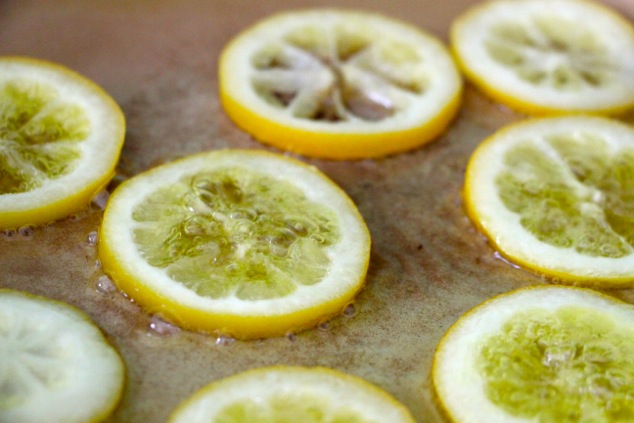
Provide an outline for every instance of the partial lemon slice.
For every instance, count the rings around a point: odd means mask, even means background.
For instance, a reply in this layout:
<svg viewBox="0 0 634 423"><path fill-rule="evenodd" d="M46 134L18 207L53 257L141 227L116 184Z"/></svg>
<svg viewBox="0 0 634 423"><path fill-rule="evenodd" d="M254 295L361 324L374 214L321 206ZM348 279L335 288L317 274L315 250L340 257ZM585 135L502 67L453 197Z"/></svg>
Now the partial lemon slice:
<svg viewBox="0 0 634 423"><path fill-rule="evenodd" d="M66 304L16 291L0 289L0 420L4 423L82 423L103 421L114 409L121 398L124 382L124 366L118 354L106 340L98 328L81 312Z"/></svg>
<svg viewBox="0 0 634 423"><path fill-rule="evenodd" d="M494 99L517 110L531 114L557 114L569 112L615 113L634 107L634 30L630 22L605 6L582 0L496 0L477 5L456 19L451 28L451 43L459 66L471 81Z"/></svg>
<svg viewBox="0 0 634 423"><path fill-rule="evenodd" d="M242 423L265 422L342 423L374 423L378 422L401 423L414 423L414 419L408 410L388 393L360 378L326 368L278 367L253 369L213 383L201 389L177 408L169 419L169 423Z"/></svg>
<svg viewBox="0 0 634 423"><path fill-rule="evenodd" d="M467 167L464 195L465 205L468 215L501 253L515 263L558 280L578 284L609 286L632 286L634 279L634 128L606 118L578 116L529 120L502 129L479 146L473 154Z"/></svg>
<svg viewBox="0 0 634 423"><path fill-rule="evenodd" d="M270 17L241 33L224 49L219 63L220 97L227 114L242 128L262 142L300 154L331 159L351 159L381 156L414 148L431 140L442 132L457 113L461 100L462 81L452 59L444 46L433 37L412 26L379 15L360 12L324 9L319 10L295 11Z"/></svg>
<svg viewBox="0 0 634 423"><path fill-rule="evenodd" d="M540 423L579 422L625 423L634 421L634 306L591 290L569 287L545 286L522 289L491 299L462 316L441 339L434 357L432 377L439 405L452 422L461 423Z"/></svg>
<svg viewBox="0 0 634 423"><path fill-rule="evenodd" d="M113 175L123 142L125 130L124 117L119 107L102 89L78 74L61 66L39 60L13 57L0 57L0 229L18 228L24 225L40 225L67 216L87 207L94 195L105 186Z"/></svg>
<svg viewBox="0 0 634 423"><path fill-rule="evenodd" d="M126 181L113 193L107 206L100 234L99 252L104 268L120 288L152 313L156 313L182 327L241 338L256 338L281 335L314 326L343 310L363 285L369 260L370 240L368 229L353 203L336 185L316 169L293 159L253 150L226 150L195 155L160 167Z"/></svg>

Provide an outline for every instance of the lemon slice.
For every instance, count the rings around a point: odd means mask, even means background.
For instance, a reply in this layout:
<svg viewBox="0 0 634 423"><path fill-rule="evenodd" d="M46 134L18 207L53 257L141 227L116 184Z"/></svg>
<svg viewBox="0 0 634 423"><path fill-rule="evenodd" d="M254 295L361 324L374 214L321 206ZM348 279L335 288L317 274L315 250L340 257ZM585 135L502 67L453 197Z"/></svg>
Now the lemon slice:
<svg viewBox="0 0 634 423"><path fill-rule="evenodd" d="M281 335L317 325L325 319L342 312L363 285L369 260L370 238L366 225L352 202L335 184L314 168L295 160L268 153L244 150L224 150L196 155L160 167L126 181L113 193L107 206L100 234L99 251L104 268L120 288L147 309L182 327L241 338L256 338Z"/></svg>
<svg viewBox="0 0 634 423"><path fill-rule="evenodd" d="M414 419L406 408L386 392L362 379L326 368L278 367L253 369L213 383L201 389L177 408L169 419L169 423L241 423L264 422L343 423L374 423L379 422L402 423L414 423Z"/></svg>
<svg viewBox="0 0 634 423"><path fill-rule="evenodd" d="M118 354L108 343L97 327L81 312L66 304L16 291L0 289L0 420L4 423L84 423L101 421L111 413L119 401L124 386L124 366Z"/></svg>
<svg viewBox="0 0 634 423"><path fill-rule="evenodd" d="M433 37L412 26L379 15L360 12L324 9L318 10L295 11L270 17L244 31L228 44L222 53L219 65L219 87L221 101L227 113L237 125L262 142L300 154L331 159L349 159L381 156L414 148L431 140L443 131L458 111L461 100L462 81L451 57L444 46Z"/></svg>
<svg viewBox="0 0 634 423"><path fill-rule="evenodd" d="M616 113L634 106L634 30L627 20L604 6L583 0L503 0L486 2L469 10L455 20L451 28L451 43L459 66L469 80L494 99L517 110L531 114L558 114L568 112Z"/></svg>
<svg viewBox="0 0 634 423"><path fill-rule="evenodd" d="M476 149L468 163L464 192L465 205L468 215L501 253L515 263L563 282L617 287L631 286L634 278L634 130L629 126L606 118L577 116L569 117L534 119L509 126L494 134Z"/></svg>
<svg viewBox="0 0 634 423"><path fill-rule="evenodd" d="M591 290L569 287L548 286L521 289L489 300L461 317L441 339L434 357L432 377L439 405L453 422L460 423L539 423L580 422L626 423L634 421L634 306Z"/></svg>
<svg viewBox="0 0 634 423"><path fill-rule="evenodd" d="M18 228L22 226L44 224L69 215L87 207L94 195L104 187L112 176L122 147L125 129L124 117L118 106L102 89L78 74L61 66L39 60L13 57L0 57L0 229Z"/></svg>

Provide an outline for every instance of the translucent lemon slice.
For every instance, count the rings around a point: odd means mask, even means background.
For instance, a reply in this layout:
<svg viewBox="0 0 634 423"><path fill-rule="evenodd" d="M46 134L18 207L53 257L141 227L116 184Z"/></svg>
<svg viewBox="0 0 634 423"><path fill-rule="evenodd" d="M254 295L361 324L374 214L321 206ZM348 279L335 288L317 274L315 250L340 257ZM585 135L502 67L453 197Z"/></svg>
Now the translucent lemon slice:
<svg viewBox="0 0 634 423"><path fill-rule="evenodd" d="M634 153L634 129L624 124L604 118L580 116L529 120L500 130L479 146L473 154L467 167L464 196L466 210L473 221L503 255L518 264L561 281L579 284L620 287L633 285L634 279Z"/></svg>
<svg viewBox="0 0 634 423"><path fill-rule="evenodd" d="M634 306L591 290L568 287L547 286L523 289L491 299L461 317L441 339L434 357L432 377L439 405L453 423L532 423L589 422L622 423L634 421Z"/></svg>
<svg viewBox="0 0 634 423"><path fill-rule="evenodd" d="M196 155L160 167L126 181L113 193L107 206L100 234L99 251L104 268L120 288L152 313L157 313L181 327L242 338L256 338L281 335L314 326L327 318L340 313L362 287L369 261L370 239L366 225L351 200L335 184L314 168L292 159L253 150L225 150Z"/></svg>
<svg viewBox="0 0 634 423"><path fill-rule="evenodd" d="M221 55L219 67L219 85L221 101L226 111L236 124L262 142L301 154L331 159L349 159L381 156L414 148L431 140L442 132L458 111L461 99L462 81L450 55L439 41L415 27L378 15L359 12L335 10L307 10L275 15L246 30L229 43Z"/></svg>
<svg viewBox="0 0 634 423"><path fill-rule="evenodd" d="M451 29L451 43L459 66L473 83L496 100L517 110L531 114L557 114L569 112L615 113L634 107L634 30L629 21L602 5L582 0L500 0L486 2L471 9L455 20Z"/></svg>
<svg viewBox="0 0 634 423"><path fill-rule="evenodd" d="M169 419L169 423L237 423L270 422L337 423L374 423L379 422L402 423L414 423L414 419L406 408L386 392L360 378L326 368L272 367L247 371L213 383L200 390L178 407Z"/></svg>
<svg viewBox="0 0 634 423"><path fill-rule="evenodd" d="M117 352L111 347L97 327L81 312L68 305L16 291L0 289L0 420L4 423L81 423L102 421L113 411L120 399L124 383L124 366Z"/></svg>
<svg viewBox="0 0 634 423"><path fill-rule="evenodd" d="M125 130L124 117L117 104L100 88L83 77L59 65L32 59L0 56L0 229L17 228L24 225L40 225L67 216L88 206L95 194L104 187L113 175L123 142Z"/></svg>

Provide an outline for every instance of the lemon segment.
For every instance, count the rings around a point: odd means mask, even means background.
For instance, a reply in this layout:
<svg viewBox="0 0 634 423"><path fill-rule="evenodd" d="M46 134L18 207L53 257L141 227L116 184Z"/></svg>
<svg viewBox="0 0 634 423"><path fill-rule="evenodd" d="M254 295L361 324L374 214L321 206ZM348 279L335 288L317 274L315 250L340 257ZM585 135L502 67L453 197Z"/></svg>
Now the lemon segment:
<svg viewBox="0 0 634 423"><path fill-rule="evenodd" d="M201 389L179 406L172 414L168 422L173 423L187 422L228 423L267 422L345 423L375 423L380 422L403 423L413 423L414 419L406 408L386 392L362 379L326 368L278 367L253 369L213 383Z"/></svg>
<svg viewBox="0 0 634 423"><path fill-rule="evenodd" d="M453 22L450 33L451 43L457 63L468 79L494 99L521 112L538 115L576 112L616 114L634 107L634 30L630 22L605 6L585 0L522 0L516 1L498 0L483 3L468 10Z"/></svg>
<svg viewBox="0 0 634 423"><path fill-rule="evenodd" d="M464 192L464 202L468 215L499 251L513 262L563 282L579 284L619 287L631 286L634 279L634 231L631 224L634 218L634 130L622 123L604 118L576 116L570 117L535 119L512 125L494 134L476 149L468 163Z"/></svg>
<svg viewBox="0 0 634 423"><path fill-rule="evenodd" d="M457 112L461 101L462 80L450 56L443 45L433 37L411 26L377 15L359 12L324 9L292 12L269 17L235 37L222 52L219 65L220 96L223 107L236 124L262 142L301 154L331 159L349 159L382 156L411 149L430 141L444 131Z"/></svg>
<svg viewBox="0 0 634 423"><path fill-rule="evenodd" d="M99 252L104 268L113 278L120 288L152 313L156 313L182 327L241 338L276 336L314 326L327 318L340 313L362 287L369 260L370 239L367 228L351 200L334 184L314 168L294 160L263 152L236 150L226 150L195 155L157 168L125 182L113 193L106 209L100 235Z"/></svg>
<svg viewBox="0 0 634 423"><path fill-rule="evenodd" d="M114 410L121 396L124 383L124 366L118 354L108 343L97 327L82 313L68 305L16 291L0 289L0 391L0 421L7 423L81 423L102 421Z"/></svg>
<svg viewBox="0 0 634 423"><path fill-rule="evenodd" d="M3 57L0 61L0 229L18 228L24 225L40 225L65 217L86 207L97 192L105 186L113 175L123 142L125 130L124 116L116 103L99 87L78 74L59 65L33 59L10 57Z"/></svg>
<svg viewBox="0 0 634 423"><path fill-rule="evenodd" d="M448 330L439 343L434 358L432 377L439 404L451 421L460 423L535 422L587 422L624 423L634 420L634 306L588 289L548 286L521 289L489 300L464 315Z"/></svg>

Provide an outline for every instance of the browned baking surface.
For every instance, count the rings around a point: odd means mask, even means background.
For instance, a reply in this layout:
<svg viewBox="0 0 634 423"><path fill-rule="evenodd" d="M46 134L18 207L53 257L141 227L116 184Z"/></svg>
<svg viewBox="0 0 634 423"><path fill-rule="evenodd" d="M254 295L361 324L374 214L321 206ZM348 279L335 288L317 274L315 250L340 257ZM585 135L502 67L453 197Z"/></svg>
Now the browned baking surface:
<svg viewBox="0 0 634 423"><path fill-rule="evenodd" d="M504 124L523 118L487 100L468 86L462 112L447 133L431 144L416 151L379 160L336 162L301 159L319 167L346 190L364 215L373 237L373 249L366 289L358 297L355 316L331 320L329 331L317 329L301 333L293 340L282 338L251 342L218 342L214 337L185 332L163 336L149 329L151 318L120 294L97 291L97 280L102 274L96 263L96 250L87 237L99 227L101 212L97 209L37 230L32 238L0 236L0 286L19 289L65 301L87 311L122 354L129 372L124 400L109 422L162 422L181 400L210 381L249 368L278 364L330 366L363 377L389 391L411 409L419 422L439 422L431 402L428 379L434 347L446 329L465 311L489 297L522 286L544 283L539 277L515 268L499 259L467 219L461 207L460 192L468 156L484 137ZM154 0L46 1L0 0L0 55L26 55L59 62L86 75L104 87L121 104L129 124L120 168L121 175L132 175L165 161L203 150L231 147L266 149L232 124L221 110L217 97L216 66L220 49L233 35L266 14L291 7L326 5L378 11L424 28L446 41L450 20L476 0L330 1L184 1ZM634 18L634 4L629 0L609 1L629 17ZM634 302L634 290L616 292L622 298Z"/></svg>

